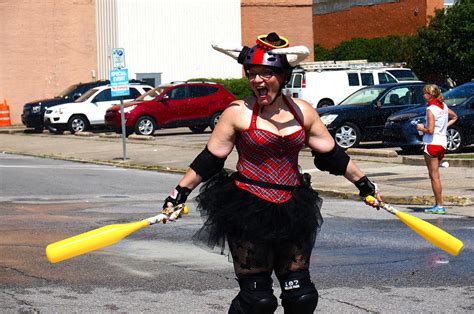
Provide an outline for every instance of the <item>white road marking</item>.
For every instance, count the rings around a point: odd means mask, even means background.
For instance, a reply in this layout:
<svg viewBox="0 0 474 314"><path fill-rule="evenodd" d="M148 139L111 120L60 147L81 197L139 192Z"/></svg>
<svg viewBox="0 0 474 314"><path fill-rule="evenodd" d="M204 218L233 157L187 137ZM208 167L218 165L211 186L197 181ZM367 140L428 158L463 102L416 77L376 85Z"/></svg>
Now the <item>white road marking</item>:
<svg viewBox="0 0 474 314"><path fill-rule="evenodd" d="M88 166L72 166L62 165L64 166L58 165L0 165L0 168L21 168L42 169L56 169L77 170L94 170L115 171L124 171L127 169L121 168L112 167Z"/></svg>

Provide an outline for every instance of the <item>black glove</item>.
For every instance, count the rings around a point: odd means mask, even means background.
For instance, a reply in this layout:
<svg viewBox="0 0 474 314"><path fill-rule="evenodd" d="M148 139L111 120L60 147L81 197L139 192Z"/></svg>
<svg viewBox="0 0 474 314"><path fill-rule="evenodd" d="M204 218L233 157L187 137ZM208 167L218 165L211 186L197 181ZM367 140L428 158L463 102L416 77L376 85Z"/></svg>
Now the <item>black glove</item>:
<svg viewBox="0 0 474 314"><path fill-rule="evenodd" d="M191 189L184 187L182 187L178 185L172 193L171 195L166 198L163 205L163 209L169 208L168 207L168 203L171 203L173 207L186 202L187 198L192 191Z"/></svg>
<svg viewBox="0 0 474 314"><path fill-rule="evenodd" d="M371 181L369 180L367 176L364 176L354 183L357 188L358 188L360 192L359 195L363 198L367 197L369 195L374 196L377 194L378 190L377 185Z"/></svg>

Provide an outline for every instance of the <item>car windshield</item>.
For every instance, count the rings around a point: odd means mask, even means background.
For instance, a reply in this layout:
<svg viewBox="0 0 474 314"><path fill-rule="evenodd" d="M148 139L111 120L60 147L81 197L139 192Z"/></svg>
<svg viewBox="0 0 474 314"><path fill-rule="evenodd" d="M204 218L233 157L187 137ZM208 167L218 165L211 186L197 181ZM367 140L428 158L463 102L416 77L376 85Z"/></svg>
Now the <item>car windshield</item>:
<svg viewBox="0 0 474 314"><path fill-rule="evenodd" d="M453 106L457 105L461 103L471 96L474 95L474 84L470 85L462 85L452 89L444 93L443 94L445 103L448 105Z"/></svg>
<svg viewBox="0 0 474 314"><path fill-rule="evenodd" d="M387 70L387 72L391 73L397 80L402 81L417 81L419 80L417 77L411 70L407 69L389 69L391 70Z"/></svg>
<svg viewBox="0 0 474 314"><path fill-rule="evenodd" d="M151 100L155 98L163 92L164 88L162 87L157 87L140 96L135 100L138 101L146 101Z"/></svg>
<svg viewBox="0 0 474 314"><path fill-rule="evenodd" d="M78 85L76 84L68 87L57 95L56 98L66 98L76 89Z"/></svg>
<svg viewBox="0 0 474 314"><path fill-rule="evenodd" d="M386 89L387 88L377 87L374 86L374 87L362 89L354 93L340 103L339 105L367 105L374 102Z"/></svg>
<svg viewBox="0 0 474 314"><path fill-rule="evenodd" d="M88 91L78 98L75 102L83 102L85 101L98 91L98 89L94 88L89 90Z"/></svg>

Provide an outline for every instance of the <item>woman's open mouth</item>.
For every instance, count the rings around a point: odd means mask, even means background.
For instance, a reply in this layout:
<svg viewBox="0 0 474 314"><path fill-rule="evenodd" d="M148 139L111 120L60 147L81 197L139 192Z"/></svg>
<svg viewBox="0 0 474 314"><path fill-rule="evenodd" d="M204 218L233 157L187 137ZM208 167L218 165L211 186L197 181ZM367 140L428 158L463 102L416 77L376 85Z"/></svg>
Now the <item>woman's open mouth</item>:
<svg viewBox="0 0 474 314"><path fill-rule="evenodd" d="M267 98L268 93L268 89L265 87L258 87L256 88L257 90L259 100L266 100Z"/></svg>

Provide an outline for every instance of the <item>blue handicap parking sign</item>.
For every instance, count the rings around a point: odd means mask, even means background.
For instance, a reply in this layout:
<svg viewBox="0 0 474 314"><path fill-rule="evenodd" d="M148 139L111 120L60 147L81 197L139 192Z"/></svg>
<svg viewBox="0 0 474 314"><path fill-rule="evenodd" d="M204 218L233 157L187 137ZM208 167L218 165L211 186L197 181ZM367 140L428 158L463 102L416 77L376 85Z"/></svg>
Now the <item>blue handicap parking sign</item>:
<svg viewBox="0 0 474 314"><path fill-rule="evenodd" d="M128 96L130 95L129 88L128 69L118 69L114 70L110 70L110 75L111 95L112 97L123 96Z"/></svg>

